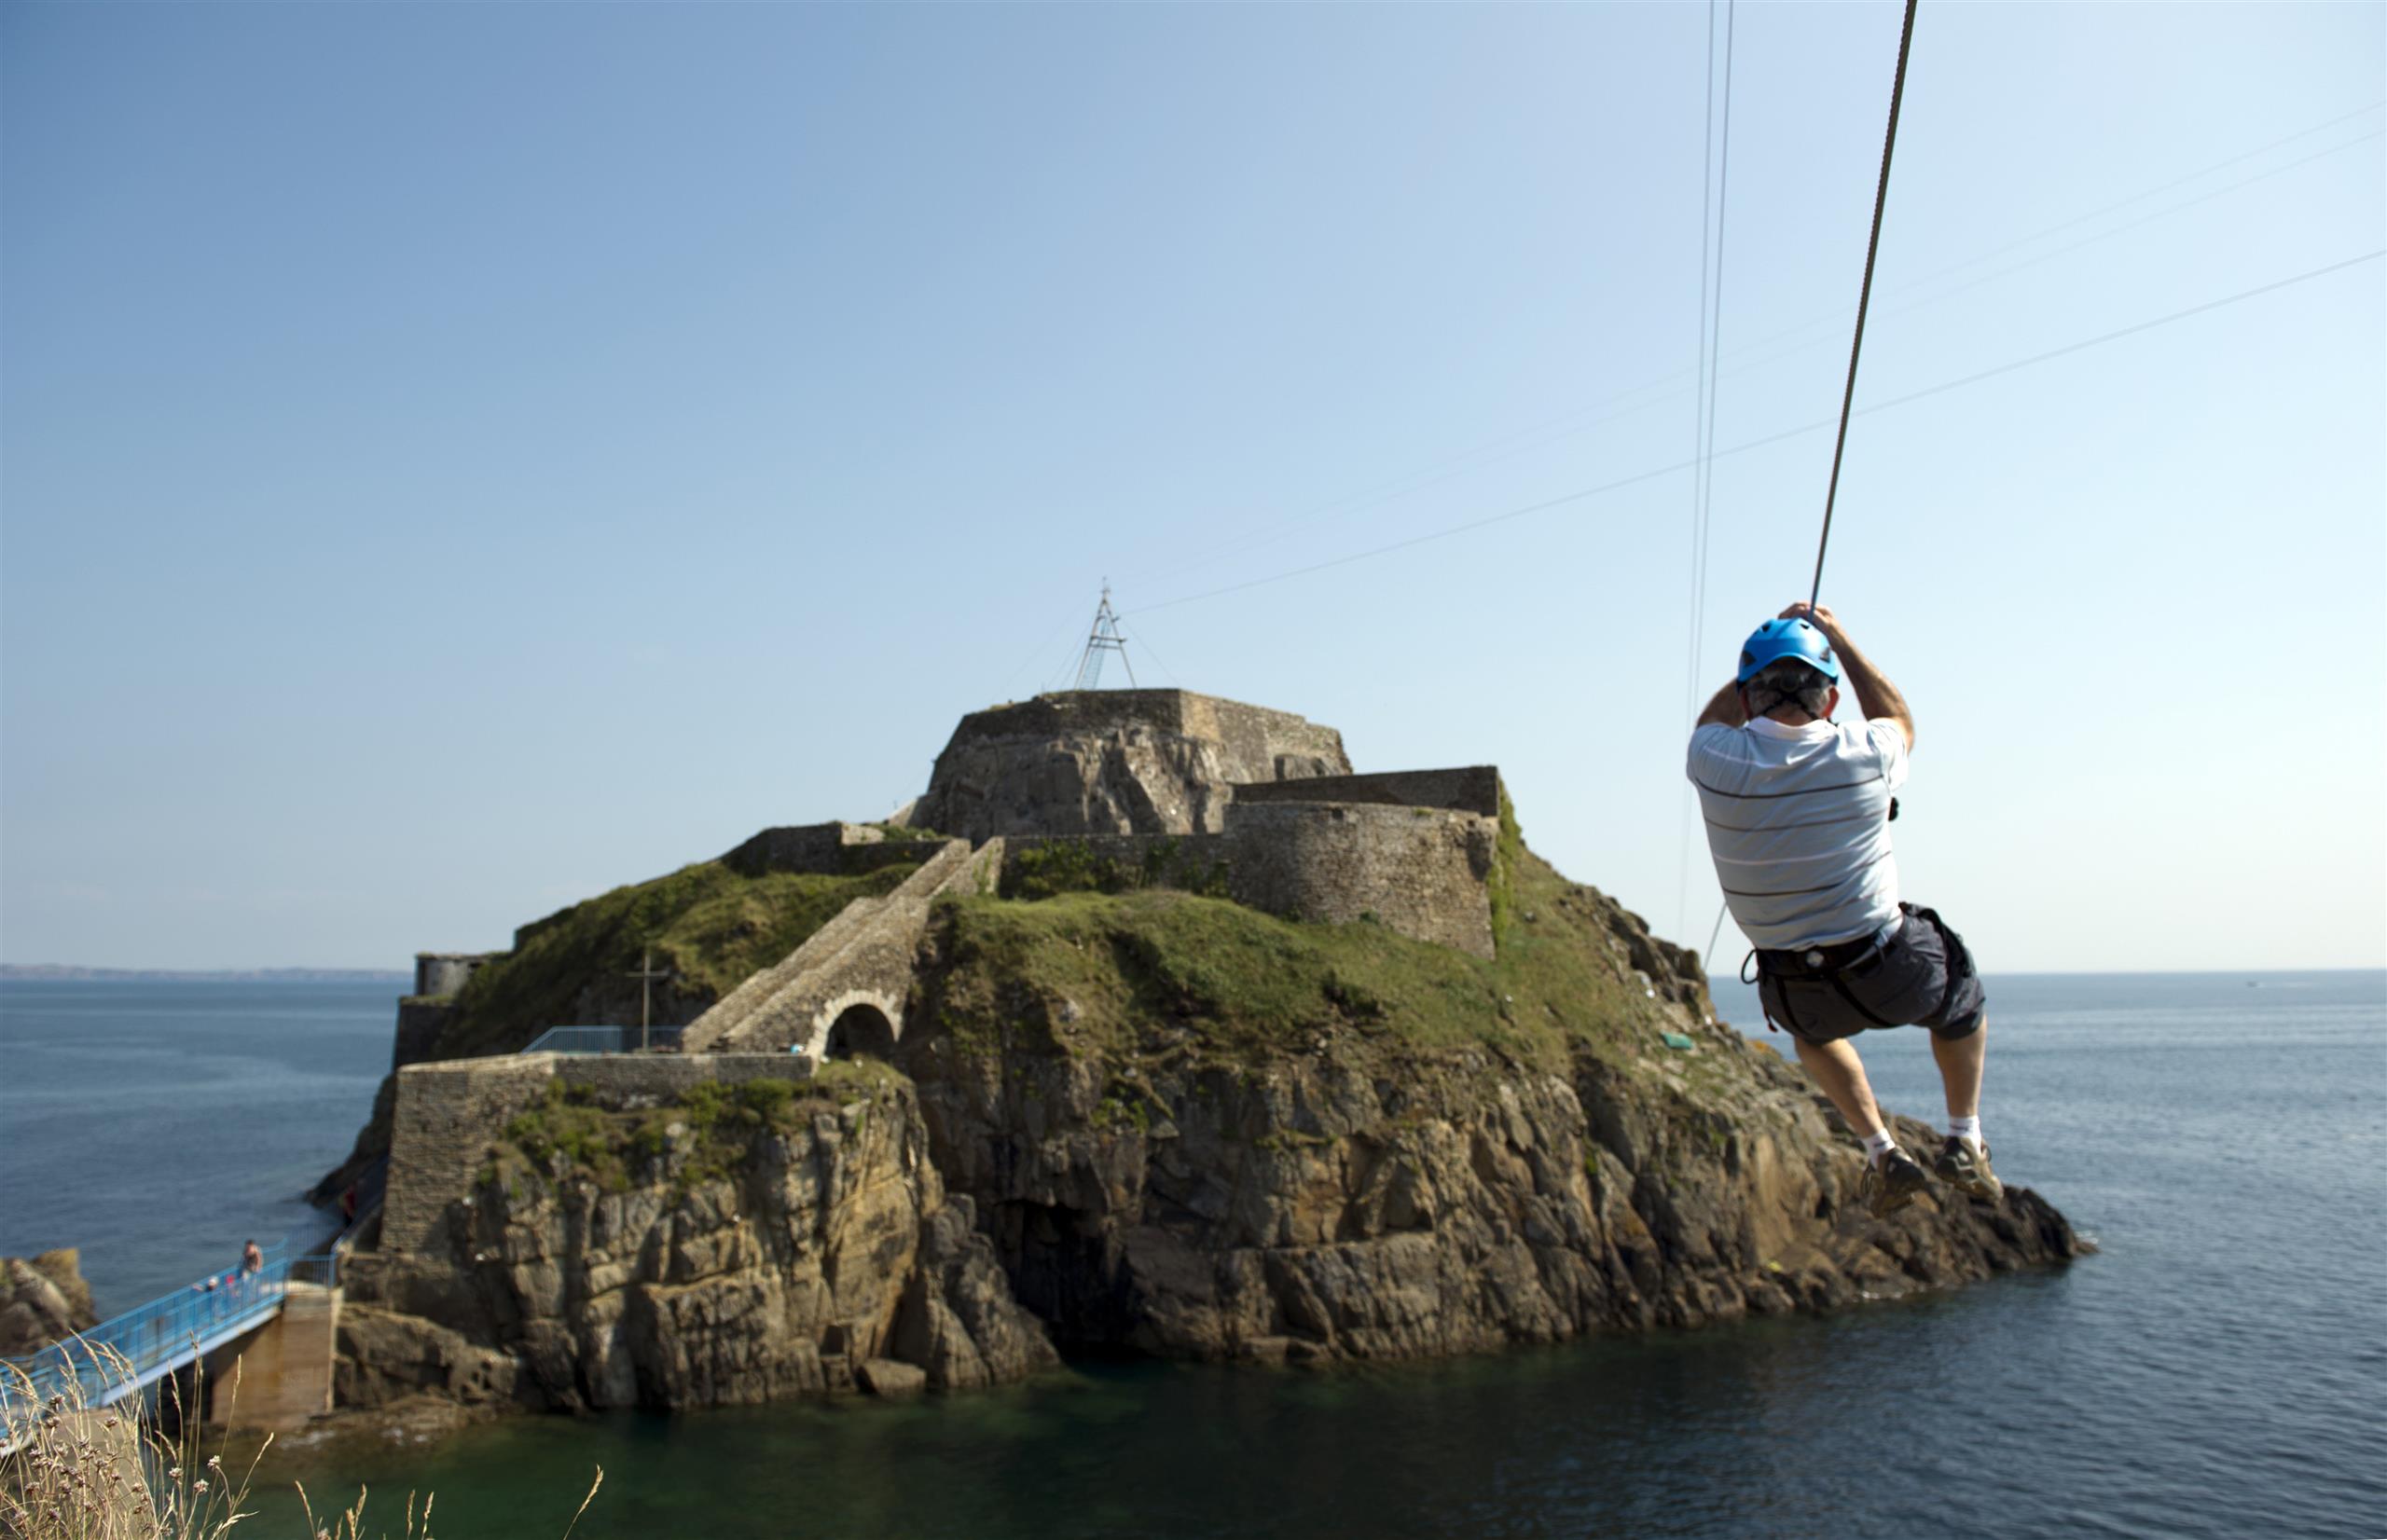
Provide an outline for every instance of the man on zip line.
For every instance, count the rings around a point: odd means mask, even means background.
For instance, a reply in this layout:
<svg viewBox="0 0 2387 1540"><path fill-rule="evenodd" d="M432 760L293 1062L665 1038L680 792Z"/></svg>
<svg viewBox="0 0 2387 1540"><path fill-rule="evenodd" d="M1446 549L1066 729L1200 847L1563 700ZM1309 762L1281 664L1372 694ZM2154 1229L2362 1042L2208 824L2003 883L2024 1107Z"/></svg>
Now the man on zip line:
<svg viewBox="0 0 2387 1540"><path fill-rule="evenodd" d="M1756 948L1763 1011L1792 1036L1800 1060L1864 1143L1870 1159L1861 1188L1869 1210L1882 1217L1907 1205L1927 1186L1925 1171L1888 1133L1851 1038L1867 1028L1925 1025L1945 1093L1950 1131L1933 1162L1940 1178L1974 1196L1995 1199L2002 1191L1982 1136L1978 1106L1985 1051L1985 994L1968 951L1935 912L1901 902L1888 822L1914 738L1906 699L1848 639L1829 609L1798 602L1758 628L1744 645L1735 680L1719 690L1702 712L1690 739L1687 770L1699 793L1712 857L1732 914ZM1843 725L1830 722L1844 671L1864 720Z"/></svg>

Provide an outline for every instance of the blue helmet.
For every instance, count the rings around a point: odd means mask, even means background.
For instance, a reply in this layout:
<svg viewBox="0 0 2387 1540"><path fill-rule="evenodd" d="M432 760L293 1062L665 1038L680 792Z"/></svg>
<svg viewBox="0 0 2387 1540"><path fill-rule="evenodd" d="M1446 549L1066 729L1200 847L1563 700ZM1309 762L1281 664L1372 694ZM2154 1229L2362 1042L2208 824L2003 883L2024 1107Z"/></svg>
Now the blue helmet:
<svg viewBox="0 0 2387 1540"><path fill-rule="evenodd" d="M1808 664L1835 685L1841 681L1841 669L1829 643L1818 628L1804 619L1774 619L1764 622L1747 639L1741 653L1736 681L1744 685L1769 665L1787 658Z"/></svg>

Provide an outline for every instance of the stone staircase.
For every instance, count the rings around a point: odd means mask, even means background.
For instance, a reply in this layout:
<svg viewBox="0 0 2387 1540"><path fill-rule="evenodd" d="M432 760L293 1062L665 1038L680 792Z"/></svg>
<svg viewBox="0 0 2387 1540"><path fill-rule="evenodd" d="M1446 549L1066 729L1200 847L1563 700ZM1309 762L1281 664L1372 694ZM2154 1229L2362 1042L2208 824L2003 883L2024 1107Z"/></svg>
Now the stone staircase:
<svg viewBox="0 0 2387 1540"><path fill-rule="evenodd" d="M777 964L754 974L684 1029L679 1046L686 1053L798 1052L821 1056L832 1024L852 1006L870 1006L881 1015L896 1039L903 1034L903 1006L911 981L914 955L925 930L931 902L942 894L990 887L1000 870L1003 842L998 838L973 850L968 840L949 841L898 888L886 896L856 900Z"/></svg>

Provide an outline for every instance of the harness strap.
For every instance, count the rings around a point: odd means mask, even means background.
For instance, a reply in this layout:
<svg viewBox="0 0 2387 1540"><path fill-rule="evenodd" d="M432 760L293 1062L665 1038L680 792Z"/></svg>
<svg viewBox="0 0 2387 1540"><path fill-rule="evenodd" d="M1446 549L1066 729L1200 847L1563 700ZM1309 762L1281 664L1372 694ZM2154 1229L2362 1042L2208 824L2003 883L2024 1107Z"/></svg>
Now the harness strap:
<svg viewBox="0 0 2387 1540"><path fill-rule="evenodd" d="M1762 981L1766 975L1757 949L1752 947L1745 957L1738 975L1743 985L1759 984L1760 1006L1769 1032L1778 1033L1781 1029L1773 1022L1770 1008L1766 1007ZM1758 963L1759 978L1753 981L1749 976L1749 969L1752 962Z"/></svg>

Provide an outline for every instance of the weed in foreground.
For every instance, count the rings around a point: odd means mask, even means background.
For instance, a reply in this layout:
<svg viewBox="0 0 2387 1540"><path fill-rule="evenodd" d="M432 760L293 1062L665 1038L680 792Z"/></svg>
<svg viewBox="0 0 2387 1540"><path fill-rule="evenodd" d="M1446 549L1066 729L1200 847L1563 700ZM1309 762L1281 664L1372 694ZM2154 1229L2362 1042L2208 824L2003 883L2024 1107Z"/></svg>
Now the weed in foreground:
<svg viewBox="0 0 2387 1540"><path fill-rule="evenodd" d="M158 1422L144 1420L138 1392L110 1405L111 1393L133 1380L132 1366L111 1349L75 1339L65 1351L84 1356L85 1369L45 1396L34 1379L14 1364L0 1362L0 1535L9 1540L220 1540L254 1514L245 1507L257 1463L274 1441L269 1434L237 1475L226 1465L228 1427L213 1453L205 1451L196 1378L186 1407L180 1380L166 1380ZM302 1484L297 1490L310 1540L369 1540L364 1488L351 1506L319 1520ZM423 1496L419 1514L410 1492L403 1514L402 1540L431 1540L432 1496ZM567 1540L604 1478L601 1466L563 1535ZM237 1364L226 1393L236 1405L240 1377Z"/></svg>

